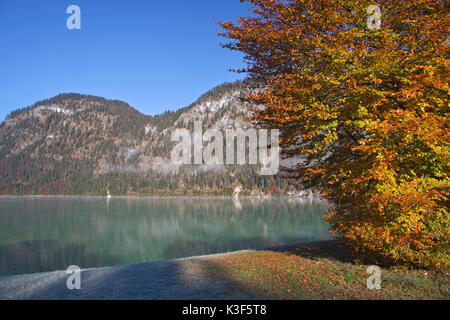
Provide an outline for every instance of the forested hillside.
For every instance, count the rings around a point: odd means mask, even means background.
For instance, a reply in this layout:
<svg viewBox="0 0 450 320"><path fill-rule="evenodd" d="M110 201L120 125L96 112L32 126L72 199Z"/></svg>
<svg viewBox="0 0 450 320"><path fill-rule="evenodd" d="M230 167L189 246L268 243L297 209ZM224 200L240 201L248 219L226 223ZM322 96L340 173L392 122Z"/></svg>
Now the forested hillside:
<svg viewBox="0 0 450 320"><path fill-rule="evenodd" d="M236 186L243 185L242 195L283 194L301 189L295 182L281 176L260 176L257 165L195 166L176 166L169 157L174 144L171 140L172 129L185 128L192 130L194 120L202 120L204 128L248 128L252 126L248 119L252 106L243 99L246 83L236 82L221 85L204 94L195 102L189 106L174 112L169 111L157 116L145 116L124 102L97 97L71 93L59 95L47 100L40 101L29 107L12 112L0 126L0 194L50 194L105 195L108 189L112 195L231 195Z"/></svg>

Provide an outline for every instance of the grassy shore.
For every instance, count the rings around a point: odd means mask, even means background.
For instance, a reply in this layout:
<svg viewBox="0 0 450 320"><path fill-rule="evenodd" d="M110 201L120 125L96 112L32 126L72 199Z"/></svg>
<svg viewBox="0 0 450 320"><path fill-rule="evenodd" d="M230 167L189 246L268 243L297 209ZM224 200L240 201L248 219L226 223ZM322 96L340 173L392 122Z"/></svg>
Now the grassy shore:
<svg viewBox="0 0 450 320"><path fill-rule="evenodd" d="M368 290L367 285L367 278L371 275L366 272L368 266L354 263L351 252L338 241L326 241L313 244L300 245L270 250L252 251L216 257L206 260L198 268L218 279L230 279L244 290L271 299L449 299L450 284L448 271L439 271L388 269L382 269L381 284L381 290Z"/></svg>
<svg viewBox="0 0 450 320"><path fill-rule="evenodd" d="M268 299L443 299L449 299L450 282L448 272L440 271L381 269L381 290L368 290L367 285L367 266L353 262L351 253L339 241L325 241L308 244L295 245L262 250L248 250L228 253L130 265L85 269L81 271L81 290L68 290L66 283L68 275L63 271L10 276L0 276L0 299L107 299L147 299L190 300L209 299L213 300Z"/></svg>

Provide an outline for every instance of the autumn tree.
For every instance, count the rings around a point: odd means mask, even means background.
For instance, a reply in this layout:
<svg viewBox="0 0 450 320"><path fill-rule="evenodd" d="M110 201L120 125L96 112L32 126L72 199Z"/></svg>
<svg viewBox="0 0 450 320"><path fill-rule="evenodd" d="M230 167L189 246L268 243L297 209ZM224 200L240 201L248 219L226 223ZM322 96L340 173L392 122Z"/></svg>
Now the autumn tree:
<svg viewBox="0 0 450 320"><path fill-rule="evenodd" d="M390 264L395 263L433 268L449 267L449 244L450 230L448 206L449 184L449 125L448 121L449 71L449 18L449 1L427 0L380 0L376 3L381 13L379 29L376 24L372 1L354 0L249 0L252 7L247 17L241 17L237 23L225 22L220 24L225 30L220 34L230 40L224 47L243 52L247 66L243 71L263 89L248 98L266 107L255 115L267 127L280 129L283 152L287 158L301 154L307 157L309 165L296 166L295 173L311 182L320 183L324 194L333 204L326 217L334 233L363 255L379 263Z"/></svg>

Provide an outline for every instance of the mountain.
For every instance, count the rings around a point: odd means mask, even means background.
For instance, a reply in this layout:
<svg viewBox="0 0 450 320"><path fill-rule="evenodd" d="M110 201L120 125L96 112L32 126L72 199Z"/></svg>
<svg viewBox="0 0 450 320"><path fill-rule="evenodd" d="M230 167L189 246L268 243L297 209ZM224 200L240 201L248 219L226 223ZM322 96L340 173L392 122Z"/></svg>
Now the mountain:
<svg viewBox="0 0 450 320"><path fill-rule="evenodd" d="M243 99L245 91L249 90L245 82L225 83L207 92L191 105L174 112L170 111L156 116L144 115L124 102L75 93L61 94L50 99L40 101L29 107L12 112L0 126L0 194L81 195L105 195L108 190L114 195L231 195L237 186L242 188L241 194L284 194L302 188L296 181L283 177L281 173L274 176L261 176L257 165L180 165L172 161L170 155L175 143L171 141L171 133L178 128L186 128L192 132L195 120L202 120L203 129L250 128L255 127L248 119L254 107Z"/></svg>

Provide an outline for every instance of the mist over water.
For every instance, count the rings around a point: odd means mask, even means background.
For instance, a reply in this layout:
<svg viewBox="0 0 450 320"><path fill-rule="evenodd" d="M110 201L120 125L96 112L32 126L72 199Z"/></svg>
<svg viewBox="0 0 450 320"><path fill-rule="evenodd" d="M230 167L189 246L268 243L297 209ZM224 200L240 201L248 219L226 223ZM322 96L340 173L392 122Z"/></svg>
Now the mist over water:
<svg viewBox="0 0 450 320"><path fill-rule="evenodd" d="M270 199L192 198L139 198L51 197L0 197L0 274L19 274L59 270L64 270L71 265L77 265L83 268L130 264L247 249L256 249L287 244L329 239L328 227L322 218L328 207L326 202L314 199L274 198Z"/></svg>

